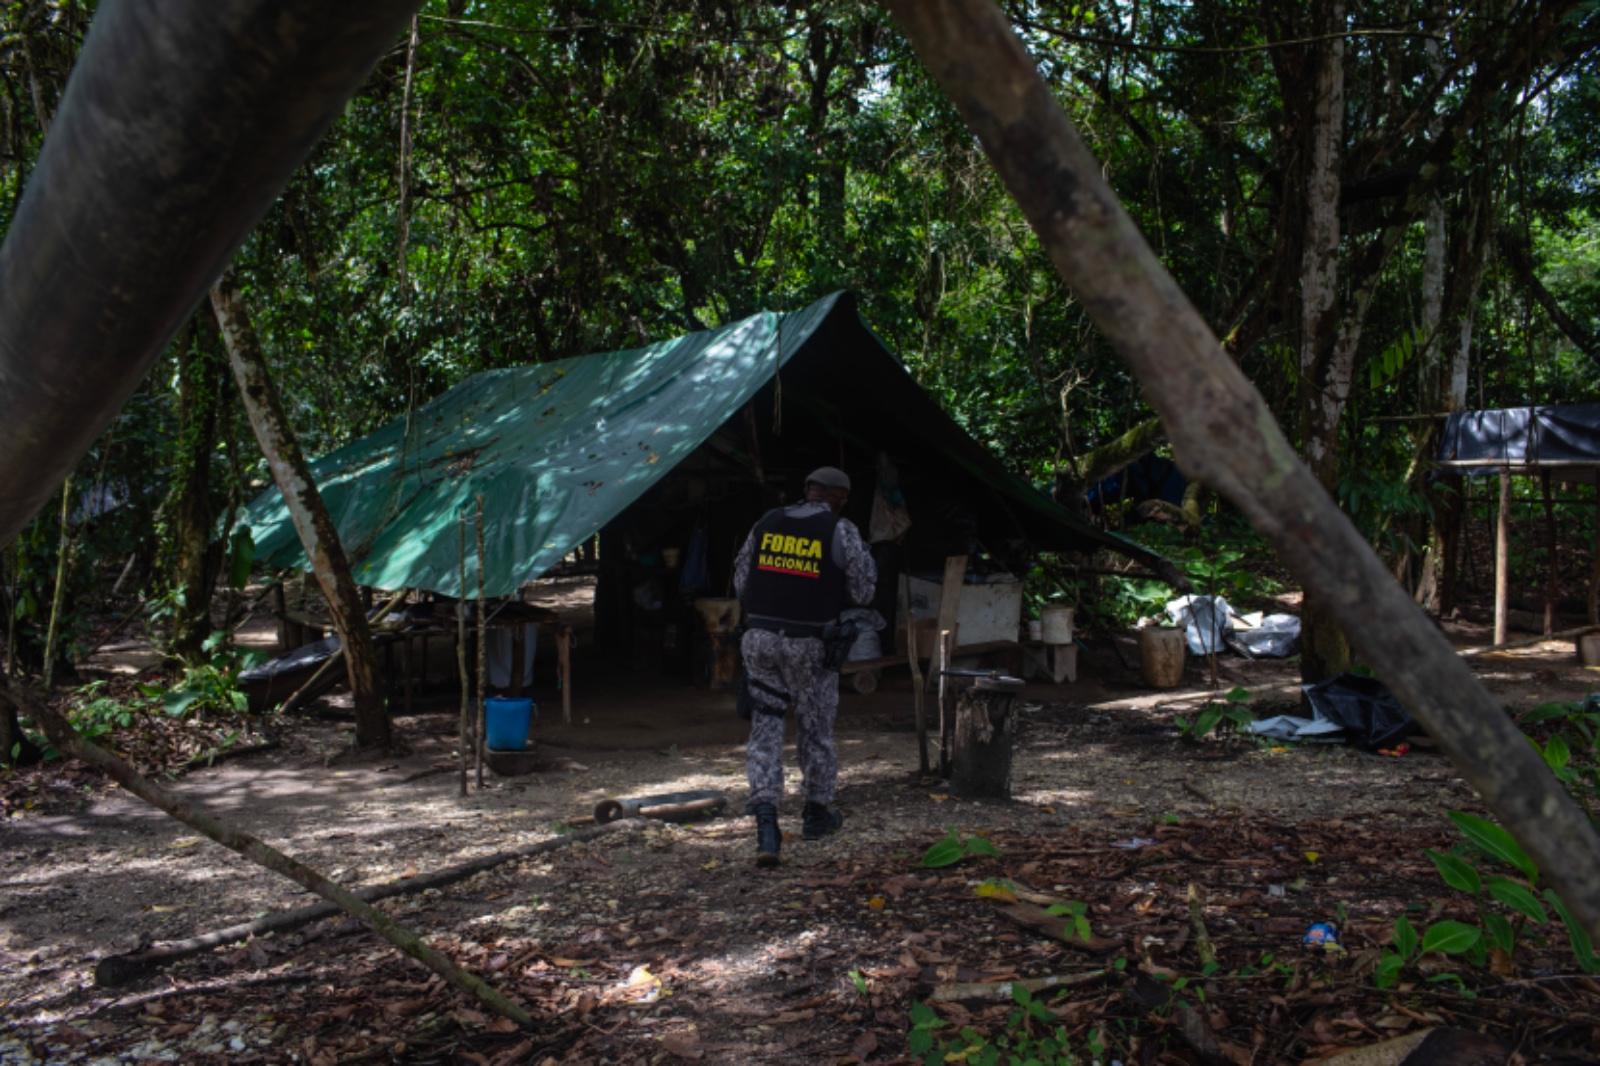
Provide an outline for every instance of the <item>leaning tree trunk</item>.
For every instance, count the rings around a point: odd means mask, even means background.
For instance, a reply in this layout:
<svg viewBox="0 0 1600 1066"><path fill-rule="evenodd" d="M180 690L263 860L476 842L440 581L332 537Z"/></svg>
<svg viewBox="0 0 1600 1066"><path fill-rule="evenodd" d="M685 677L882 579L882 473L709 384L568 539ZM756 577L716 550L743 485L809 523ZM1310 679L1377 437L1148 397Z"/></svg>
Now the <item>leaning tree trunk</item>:
<svg viewBox="0 0 1600 1066"><path fill-rule="evenodd" d="M0 542L7 542L34 516L116 414L232 256L379 58L388 52L421 0L229 0L99 3L25 192L10 220L0 252Z"/></svg>
<svg viewBox="0 0 1600 1066"><path fill-rule="evenodd" d="M325 598L341 641L355 705L357 746L386 748L391 742L391 731L384 696L378 681L375 650L366 614L335 528L322 501L306 461L284 413L254 331L231 276L225 275L212 290L211 301L247 414Z"/></svg>
<svg viewBox="0 0 1600 1066"><path fill-rule="evenodd" d="M1591 935L1600 940L1600 836L1494 699L1405 592L1294 452L1256 389L1236 367L1136 229L1001 11L987 0L885 0L919 56L977 136L1064 280L1134 372L1166 426L1184 472L1209 483L1244 513L1306 587L1320 593L1366 657L1519 841Z"/></svg>

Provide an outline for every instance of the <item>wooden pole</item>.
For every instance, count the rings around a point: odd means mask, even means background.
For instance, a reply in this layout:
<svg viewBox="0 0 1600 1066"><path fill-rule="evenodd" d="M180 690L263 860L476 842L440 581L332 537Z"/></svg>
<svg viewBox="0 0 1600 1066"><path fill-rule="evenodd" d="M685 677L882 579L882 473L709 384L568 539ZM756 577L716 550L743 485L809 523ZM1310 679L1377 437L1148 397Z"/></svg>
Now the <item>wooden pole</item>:
<svg viewBox="0 0 1600 1066"><path fill-rule="evenodd" d="M1550 470L1541 471L1541 494L1545 518L1546 562L1545 598L1543 616L1543 633L1547 636L1554 632L1558 572L1557 561L1557 531L1552 498Z"/></svg>
<svg viewBox="0 0 1600 1066"><path fill-rule="evenodd" d="M464 797L468 792L469 751L474 747L470 698L470 688L467 661L466 601L467 578L466 567L466 514L463 510L458 516L458 538L459 582L457 602L457 665L460 689L459 737L458 742L460 762L460 795Z"/></svg>
<svg viewBox="0 0 1600 1066"><path fill-rule="evenodd" d="M477 598L477 689L475 741L476 785L481 789L484 783L484 752L486 741L486 698L487 680L486 647L487 621L485 587L485 543L483 521L483 497L480 493L476 498Z"/></svg>
<svg viewBox="0 0 1600 1066"><path fill-rule="evenodd" d="M1600 476L1597 476L1595 488L1594 511L1594 538L1593 555L1588 593L1588 621L1592 624L1600 624Z"/></svg>
<svg viewBox="0 0 1600 1066"><path fill-rule="evenodd" d="M1506 640L1508 624L1508 595L1509 579L1508 568L1511 479L1509 471L1502 469L1499 475L1500 480L1499 503L1496 523L1495 556L1494 618L1493 641L1496 645L1503 644Z"/></svg>
<svg viewBox="0 0 1600 1066"><path fill-rule="evenodd" d="M570 655L572 631L570 627L564 624L557 627L556 635L559 678L561 690L563 720L565 724L570 725L572 721L571 688L571 660Z"/></svg>
<svg viewBox="0 0 1600 1066"><path fill-rule="evenodd" d="M914 714L918 741L919 761L919 769L922 774L929 774L930 768L927 739L927 726L924 696L924 679L921 667L916 640L917 627L913 618L906 611L905 615L907 630L907 652L913 684Z"/></svg>
<svg viewBox="0 0 1600 1066"><path fill-rule="evenodd" d="M956 639L956 633L950 630L941 630L939 634L938 683L939 771L942 776L948 776L950 765L950 756L948 736L950 720L946 712L946 701L947 683L946 672L949 668Z"/></svg>
<svg viewBox="0 0 1600 1066"><path fill-rule="evenodd" d="M69 530L70 509L73 478L70 472L62 486L62 503L58 536L58 557L44 650L43 685L47 693L52 689L55 663L55 649L66 580L66 576L71 564L71 540Z"/></svg>

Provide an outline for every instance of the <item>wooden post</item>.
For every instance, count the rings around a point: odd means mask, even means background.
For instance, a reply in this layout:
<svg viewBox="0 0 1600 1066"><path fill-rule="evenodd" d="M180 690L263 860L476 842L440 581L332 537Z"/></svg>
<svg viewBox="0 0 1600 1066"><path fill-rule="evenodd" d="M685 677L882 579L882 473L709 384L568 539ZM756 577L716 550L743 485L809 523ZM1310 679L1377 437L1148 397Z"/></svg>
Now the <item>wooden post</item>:
<svg viewBox="0 0 1600 1066"><path fill-rule="evenodd" d="M1551 474L1547 469L1541 472L1541 493L1545 518L1546 549L1547 554L1544 611L1542 633L1547 637L1555 631L1555 606L1557 594L1557 535L1551 488Z"/></svg>
<svg viewBox="0 0 1600 1066"><path fill-rule="evenodd" d="M483 497L480 493L476 498L477 595L477 646L476 650L477 682L477 694L475 720L475 752L476 784L481 790L484 782L484 753L486 742L486 703L487 677L486 652L487 619L485 589L485 549L483 519Z"/></svg>
<svg viewBox="0 0 1600 1066"><path fill-rule="evenodd" d="M1493 641L1496 645L1504 643L1507 636L1508 610L1508 566L1511 477L1509 469L1502 469L1499 474L1500 480L1499 505L1496 526L1495 571Z"/></svg>
<svg viewBox="0 0 1600 1066"><path fill-rule="evenodd" d="M570 655L572 631L570 626L563 624L558 626L556 633L556 643L558 658L558 671L561 690L563 722L569 726L572 722L571 699L571 660Z"/></svg>
<svg viewBox="0 0 1600 1066"><path fill-rule="evenodd" d="M522 696L524 687L523 676L523 661L526 645L526 625L518 623L512 627L511 652L511 673L508 678L509 682L509 694L513 696Z"/></svg>
<svg viewBox="0 0 1600 1066"><path fill-rule="evenodd" d="M1595 489L1595 512L1594 517L1595 535L1587 604L1588 612L1588 623L1593 624L1600 624L1600 471L1596 471L1597 477Z"/></svg>
<svg viewBox="0 0 1600 1066"><path fill-rule="evenodd" d="M463 510L458 516L459 582L457 602L457 668L460 686L459 743L460 767L460 796L466 796L468 791L469 748L476 746L471 725L469 676L467 664L466 593L467 584L466 561L466 514Z"/></svg>
<svg viewBox="0 0 1600 1066"><path fill-rule="evenodd" d="M944 692L948 686L944 674L950 667L950 661L955 650L955 633L946 628L939 631L939 776L950 776L950 717L944 711Z"/></svg>
<svg viewBox="0 0 1600 1066"><path fill-rule="evenodd" d="M958 613L964 576L968 560L966 555L950 556L946 559L941 588L941 594L937 627L940 632L947 630L958 635Z"/></svg>
<svg viewBox="0 0 1600 1066"><path fill-rule="evenodd" d="M286 653L294 649L289 642L290 638L288 626L286 597L283 582L274 583L273 590L274 609L278 620L278 640L280 653Z"/></svg>
<svg viewBox="0 0 1600 1066"><path fill-rule="evenodd" d="M917 627L907 611L902 613L907 625L907 652L913 684L914 715L918 741L919 759L919 771L926 775L930 770L927 740L927 730L923 686L924 680L919 659L916 638Z"/></svg>

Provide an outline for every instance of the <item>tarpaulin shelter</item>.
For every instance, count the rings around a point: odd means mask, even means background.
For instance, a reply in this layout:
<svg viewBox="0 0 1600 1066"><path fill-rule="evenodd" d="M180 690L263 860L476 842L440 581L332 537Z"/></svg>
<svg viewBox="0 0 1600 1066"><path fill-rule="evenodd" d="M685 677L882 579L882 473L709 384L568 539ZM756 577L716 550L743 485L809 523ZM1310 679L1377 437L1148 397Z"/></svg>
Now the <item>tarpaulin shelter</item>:
<svg viewBox="0 0 1600 1066"><path fill-rule="evenodd" d="M1557 480L1593 482L1600 467L1600 404L1588 403L1461 411L1447 417L1438 461L1447 471L1458 473L1492 473L1504 467L1514 472L1550 472Z"/></svg>
<svg viewBox="0 0 1600 1066"><path fill-rule="evenodd" d="M1546 512L1547 552L1553 569L1556 545L1550 481L1600 483L1600 403L1579 403L1451 412L1446 421L1437 458L1438 472L1448 475L1499 475L1500 496L1496 535L1494 643L1504 643L1507 634L1509 569L1510 476L1515 475L1539 475L1544 483L1542 492ZM1589 620L1595 621L1600 593L1600 544L1596 544L1597 561L1589 592ZM1546 632L1552 629L1555 591L1553 578L1546 584ZM1600 515L1600 494L1595 503Z"/></svg>
<svg viewBox="0 0 1600 1066"><path fill-rule="evenodd" d="M457 519L483 497L487 594L504 597L549 570L680 468L706 471L719 462L764 491L746 510L742 526L797 485L791 472L833 462L860 472L852 505L871 500L872 454L885 451L910 468L923 491L910 494L920 521L946 506L962 506L978 540L994 548L1019 542L1043 550L1110 548L1146 562L1160 562L1147 551L1092 526L1017 477L949 417L861 321L854 296L841 291L794 313L761 312L731 324L631 349L480 372L408 415L312 463L313 475L363 586L460 594ZM248 519L261 560L275 567L307 567L281 495L273 488L249 504ZM478 581L469 551L469 593Z"/></svg>

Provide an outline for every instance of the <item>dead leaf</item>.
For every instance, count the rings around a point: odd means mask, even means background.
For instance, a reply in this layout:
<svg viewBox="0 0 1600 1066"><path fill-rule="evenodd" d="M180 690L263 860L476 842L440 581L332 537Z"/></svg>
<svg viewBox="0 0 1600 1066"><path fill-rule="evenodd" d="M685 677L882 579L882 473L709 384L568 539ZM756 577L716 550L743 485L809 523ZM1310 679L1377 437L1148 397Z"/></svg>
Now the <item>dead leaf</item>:
<svg viewBox="0 0 1600 1066"><path fill-rule="evenodd" d="M661 1043L662 1048L670 1054L686 1060L696 1061L704 1057L705 1051L700 1047L698 1034L693 1031L669 1034L662 1038Z"/></svg>
<svg viewBox="0 0 1600 1066"><path fill-rule="evenodd" d="M487 1025L487 1031L494 1033L504 1035L508 1035L516 1032L518 1028L517 1024L508 1018L502 1017L498 1017Z"/></svg>
<svg viewBox="0 0 1600 1066"><path fill-rule="evenodd" d="M534 1045L532 1039L526 1039L503 1051L493 1059L493 1066L511 1066L526 1062L533 1049Z"/></svg>
<svg viewBox="0 0 1600 1066"><path fill-rule="evenodd" d="M812 1020L816 1015L816 1010L807 1009L781 1013L773 1019L774 1024L790 1024L796 1022Z"/></svg>
<svg viewBox="0 0 1600 1066"><path fill-rule="evenodd" d="M878 1042L875 1034L871 1031L867 1030L858 1035L852 1046L852 1054L860 1061L864 1061L874 1052L878 1049Z"/></svg>

